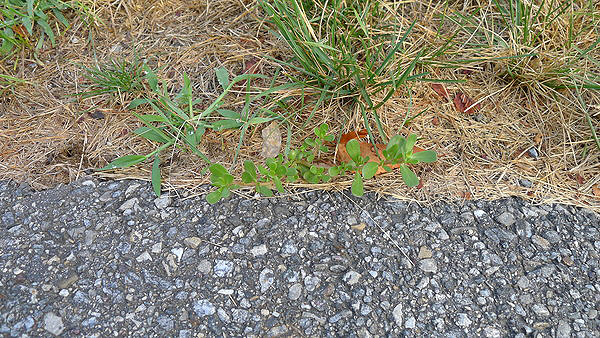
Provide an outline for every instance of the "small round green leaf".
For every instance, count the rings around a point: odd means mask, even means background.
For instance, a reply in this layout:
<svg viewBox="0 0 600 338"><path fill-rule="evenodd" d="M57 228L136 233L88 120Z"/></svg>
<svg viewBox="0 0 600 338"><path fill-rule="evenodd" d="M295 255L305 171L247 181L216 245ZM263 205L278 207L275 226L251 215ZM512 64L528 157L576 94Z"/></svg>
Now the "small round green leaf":
<svg viewBox="0 0 600 338"><path fill-rule="evenodd" d="M359 162L360 150L360 146L359 142L355 139L351 139L346 145L346 150L348 154L355 162Z"/></svg>
<svg viewBox="0 0 600 338"><path fill-rule="evenodd" d="M262 195L266 197L272 197L273 195L273 191L267 187L266 186L258 185L256 188L258 192Z"/></svg>
<svg viewBox="0 0 600 338"><path fill-rule="evenodd" d="M228 174L228 170L221 165L219 164L214 163L216 164L212 164L209 168L210 172L217 177L222 177Z"/></svg>
<svg viewBox="0 0 600 338"><path fill-rule="evenodd" d="M351 191L354 196L360 197L364 195L364 190L363 181L361 175L357 172L355 175L351 188Z"/></svg>
<svg viewBox="0 0 600 338"><path fill-rule="evenodd" d="M244 163L244 168L247 173L254 179L252 180L256 180L257 175L256 171L256 167L255 165L252 161L246 160Z"/></svg>
<svg viewBox="0 0 600 338"><path fill-rule="evenodd" d="M206 195L206 199L209 204L215 204L220 201L221 197L221 192L218 190L217 190Z"/></svg>
<svg viewBox="0 0 600 338"><path fill-rule="evenodd" d="M362 172L364 179L371 179L376 173L379 166L378 163L374 162L369 162L363 166Z"/></svg>
<svg viewBox="0 0 600 338"><path fill-rule="evenodd" d="M405 165L402 165L400 168L403 180L408 187L413 187L418 185L419 184L419 180L414 172Z"/></svg>

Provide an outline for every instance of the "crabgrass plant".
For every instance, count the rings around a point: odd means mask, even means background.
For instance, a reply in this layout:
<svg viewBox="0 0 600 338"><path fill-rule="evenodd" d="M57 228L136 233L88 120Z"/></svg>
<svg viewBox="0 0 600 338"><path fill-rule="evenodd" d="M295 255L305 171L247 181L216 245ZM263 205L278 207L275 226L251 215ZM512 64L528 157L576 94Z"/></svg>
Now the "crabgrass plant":
<svg viewBox="0 0 600 338"><path fill-rule="evenodd" d="M580 96L580 91L591 90L600 90L600 60L597 59L600 42L598 31L600 24L600 11L594 1L552 0L531 1L519 0L492 0L489 6L476 7L471 14L455 12L441 16L457 25L467 38L462 50L472 50L477 57L458 60L458 64L478 63L492 61L498 76L515 84L528 88L541 97L554 97L563 95L557 90L566 89L577 91L576 96ZM593 124L586 109L582 107L594 141L600 150L600 143Z"/></svg>
<svg viewBox="0 0 600 338"><path fill-rule="evenodd" d="M274 29L274 33L286 42L294 56L292 60L275 60L282 65L294 70L303 76L294 79L321 91L320 103L324 95L328 98L341 97L351 97L358 103L370 137L373 142L373 136L368 125L368 114L371 113L383 138L385 134L377 110L398 90L407 83L424 77L428 73L412 74L424 50L416 51L408 51L405 47L405 43L415 24L415 21L401 34L389 33L401 31L400 25L394 20L395 16L388 12L382 1L362 0L353 1L337 0L315 0L311 1L289 0L259 0L258 3L266 14L268 20Z"/></svg>
<svg viewBox="0 0 600 338"><path fill-rule="evenodd" d="M36 51L42 48L47 38L53 47L56 43L56 37L61 26L66 29L70 26L69 21L64 17L64 12L70 9L80 10L81 6L77 1L71 1L67 2L59 0L3 0L0 4L0 54L7 55L20 46L29 46L34 45Z"/></svg>
<svg viewBox="0 0 600 338"><path fill-rule="evenodd" d="M250 126L270 121L281 117L264 106L250 115L250 107L252 103L276 91L289 88L293 85L284 85L271 88L256 95L251 95L247 92L245 103L240 113L222 107L225 102L225 98L232 90L235 85L244 81L249 89L250 80L267 77L260 74L244 74L230 78L228 71L224 67L216 70L217 79L223 91L208 107L201 111L196 108L203 99L193 99L192 84L189 78L185 73L182 89L176 95L171 95L168 91L166 81L160 81L155 73L148 65L142 65L145 72L144 79L152 94L147 97L135 99L129 105L130 110L144 105L148 106L155 112L151 114L144 114L132 113L145 125L134 130L135 134L152 142L157 145L156 149L145 155L126 155L116 159L99 170L108 170L127 167L141 163L148 160L152 160L151 179L155 193L160 196L161 179L160 168L160 153L173 146L180 148L187 149L207 162L211 163L207 156L198 149L198 145L207 129L219 130L235 128L243 129L236 152L236 158L242 143L244 133ZM107 89L107 83L102 82L98 87ZM221 117L212 117L213 113L218 113ZM96 90L91 93L100 93Z"/></svg>

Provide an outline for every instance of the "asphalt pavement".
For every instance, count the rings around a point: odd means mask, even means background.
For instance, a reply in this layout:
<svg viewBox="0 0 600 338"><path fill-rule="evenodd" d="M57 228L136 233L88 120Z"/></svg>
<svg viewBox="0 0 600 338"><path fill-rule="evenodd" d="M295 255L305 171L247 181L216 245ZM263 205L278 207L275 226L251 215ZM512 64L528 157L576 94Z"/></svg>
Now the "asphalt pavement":
<svg viewBox="0 0 600 338"><path fill-rule="evenodd" d="M359 199L347 193L310 192L288 197L268 199L245 199L235 196L212 207L201 197L166 195L156 199L148 182L134 181L100 181L90 178L37 193L24 184L0 181L0 335L84 337L135 336L209 337L218 336L276 337L382 337L386 336L495 337L600 337L600 264L600 216L590 211L562 205L534 205L515 199L426 206L369 195Z"/></svg>

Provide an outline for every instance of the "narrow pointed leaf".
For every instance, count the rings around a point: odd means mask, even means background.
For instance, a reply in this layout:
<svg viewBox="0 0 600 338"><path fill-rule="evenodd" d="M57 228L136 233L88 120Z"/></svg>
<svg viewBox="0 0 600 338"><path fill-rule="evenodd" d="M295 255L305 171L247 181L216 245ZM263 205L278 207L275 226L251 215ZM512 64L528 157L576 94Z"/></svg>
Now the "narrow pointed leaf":
<svg viewBox="0 0 600 338"><path fill-rule="evenodd" d="M147 159L147 157L142 155L125 155L111 162L106 166L98 170L109 170L119 168L125 168L136 164L142 162Z"/></svg>
<svg viewBox="0 0 600 338"><path fill-rule="evenodd" d="M219 67L221 68L216 69L216 73L217 79L219 83L225 91L229 84L229 72L223 67Z"/></svg>

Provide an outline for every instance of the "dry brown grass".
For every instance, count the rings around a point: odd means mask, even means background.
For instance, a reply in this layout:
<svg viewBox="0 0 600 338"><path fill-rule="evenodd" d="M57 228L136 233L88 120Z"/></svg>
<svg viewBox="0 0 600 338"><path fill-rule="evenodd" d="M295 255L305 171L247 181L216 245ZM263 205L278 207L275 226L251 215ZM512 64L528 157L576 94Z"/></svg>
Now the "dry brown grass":
<svg viewBox="0 0 600 338"><path fill-rule="evenodd" d="M85 84L79 64L90 66L109 58L131 58L136 51L158 70L161 78L168 79L173 89L179 88L184 71L191 77L196 95L210 101L218 91L213 69L223 65L233 74L243 73L245 63L258 60L260 72L271 76L277 66L262 56L289 57L287 47L268 32L251 0L195 1L173 0L152 1L142 0L116 1L88 0L89 4L104 22L91 29L92 41L88 39L89 29L76 18L74 26L62 36L56 48L42 50L39 64L26 53L0 63L0 70L32 82L17 86L0 100L0 179L12 179L29 182L34 188L41 189L72 181L122 155L148 153L154 146L130 133L141 124L125 108L128 98L105 96L83 100L68 95L81 91ZM600 151L596 149L582 109L572 90L553 91L536 85L536 69L525 67L527 80L516 83L498 77L499 60L495 67L482 62L472 64L470 74L429 65L424 68L440 79L466 79L465 83L446 86L451 95L460 90L479 102L482 108L478 115L468 115L456 111L452 103L440 100L426 83L415 83L410 100L406 92L398 93L378 111L388 135L412 132L421 136L420 147L438 151L439 161L416 169L424 184L420 189L406 189L398 173L387 173L365 183L371 190L405 199L429 202L437 200L488 199L517 196L536 202L558 202L582 206L600 211L600 184ZM336 134L364 127L359 113L341 98L330 102L316 113L309 126L302 127L312 106L290 119L293 144L298 144L320 123L327 122ZM206 164L189 153L177 150L163 154L165 188L184 188L197 193L208 179L200 173ZM435 34L434 14L442 8L429 1L416 1L405 5L395 4L393 9L409 23L413 17L421 18L409 43L418 46L443 43ZM226 165L232 162L240 131L228 130L223 132L207 132L200 147L212 159ZM261 126L248 129L239 159L257 159L261 151ZM113 172L93 173L103 177L149 179L149 165L144 165ZM600 131L600 93L586 90L584 98L596 128ZM348 179L321 185L296 184L289 187L309 187L319 189L346 189L352 181ZM581 36L581 49L599 37L597 29ZM430 109L405 127L402 123L409 108L412 113ZM95 119L83 111L104 112L104 119ZM456 8L482 4L477 1L460 1ZM300 108L300 91L277 94L283 96L296 96ZM558 26L552 30L556 40L564 39ZM536 159L527 154L532 146L540 153ZM528 189L518 184L522 178L533 183ZM460 51L466 58L477 52L466 48ZM542 61L543 68L558 59ZM306 100L314 102L318 96L310 94ZM600 54L596 49L592 54L599 60ZM232 107L241 98L231 100Z"/></svg>

